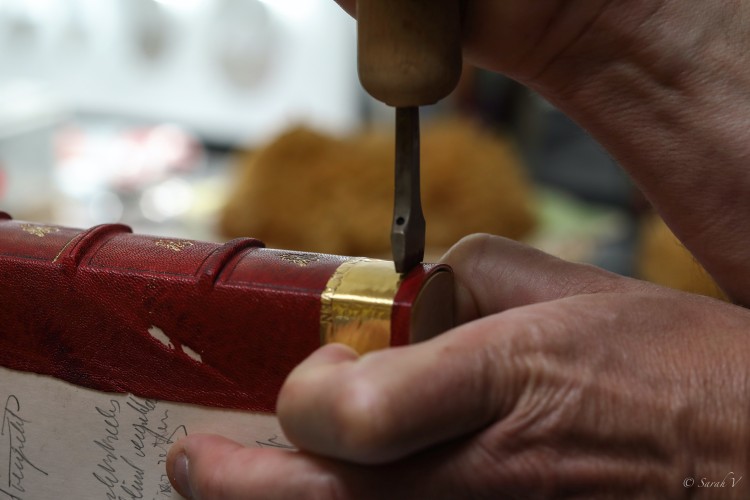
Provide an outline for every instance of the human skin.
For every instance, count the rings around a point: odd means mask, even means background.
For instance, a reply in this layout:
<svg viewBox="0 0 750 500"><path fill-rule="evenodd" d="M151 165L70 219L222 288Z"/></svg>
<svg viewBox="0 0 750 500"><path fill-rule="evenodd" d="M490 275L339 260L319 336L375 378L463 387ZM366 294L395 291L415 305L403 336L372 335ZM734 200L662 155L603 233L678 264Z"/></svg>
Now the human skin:
<svg viewBox="0 0 750 500"><path fill-rule="evenodd" d="M366 499L371 498L681 498L693 493L696 498L747 498L750 488L747 481L749 423L747 398L750 388L749 311L741 307L617 276L590 266L568 263L507 239L480 235L462 240L443 260L453 266L460 283L459 305L464 325L422 344L370 353L359 358L345 346L331 345L319 350L292 372L280 394L278 411L285 433L303 452L247 448L219 436L195 435L182 440L169 451L168 471L180 491L197 499L292 498ZM695 488L701 480L720 481L730 475L724 488ZM173 466L180 453L188 457L189 475ZM683 485L689 479L696 481L691 489Z"/></svg>
<svg viewBox="0 0 750 500"><path fill-rule="evenodd" d="M750 365L750 312L744 308L612 275L591 267L567 263L501 238L475 235L456 245L443 260L453 266L459 283L457 309L463 324L433 340L412 346L373 353L359 358L343 346L328 346L315 353L291 374L280 394L278 412L284 431L301 453L249 449L216 436L190 436L171 449L168 465L170 477L190 486L195 498L500 498L507 497L636 498L748 498L748 461ZM750 263L746 249L750 234L747 163L750 146L746 124L750 122L750 38L743 27L750 11L748 2L645 0L501 1L477 0L467 4L465 55L470 61L504 73L533 88L579 122L619 160L678 235L723 288L738 304L750 304ZM725 481L725 487L697 488L703 481ZM683 486L692 477L693 488Z"/></svg>
<svg viewBox="0 0 750 500"><path fill-rule="evenodd" d="M745 174L750 155L750 136L747 125L750 115L750 39L747 28L750 17L750 3L741 1L617 0L502 0L468 0L464 25L466 61L507 75L532 88L578 122L617 159L659 211L674 232L702 263L722 288L738 303L750 306L750 260L745 249L750 238L750 195L750 176ZM338 1L348 11L354 14L354 0Z"/></svg>

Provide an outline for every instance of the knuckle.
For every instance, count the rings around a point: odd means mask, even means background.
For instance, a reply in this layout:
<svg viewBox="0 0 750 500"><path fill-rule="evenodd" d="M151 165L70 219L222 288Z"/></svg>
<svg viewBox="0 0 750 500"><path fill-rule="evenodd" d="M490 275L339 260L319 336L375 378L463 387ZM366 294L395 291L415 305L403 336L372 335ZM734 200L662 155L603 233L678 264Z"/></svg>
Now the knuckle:
<svg viewBox="0 0 750 500"><path fill-rule="evenodd" d="M457 246L462 246L472 248L481 248L495 240L502 238L488 233L475 233L463 237L458 243Z"/></svg>
<svg viewBox="0 0 750 500"><path fill-rule="evenodd" d="M492 241L501 238L485 233L475 233L463 237L455 244L453 246L446 255L446 260L458 260L468 255L473 255L484 252L489 244L490 245Z"/></svg>
<svg viewBox="0 0 750 500"><path fill-rule="evenodd" d="M486 240L493 238L493 236L488 233L474 233L462 237L456 244L455 247L470 247L476 245L483 245Z"/></svg>

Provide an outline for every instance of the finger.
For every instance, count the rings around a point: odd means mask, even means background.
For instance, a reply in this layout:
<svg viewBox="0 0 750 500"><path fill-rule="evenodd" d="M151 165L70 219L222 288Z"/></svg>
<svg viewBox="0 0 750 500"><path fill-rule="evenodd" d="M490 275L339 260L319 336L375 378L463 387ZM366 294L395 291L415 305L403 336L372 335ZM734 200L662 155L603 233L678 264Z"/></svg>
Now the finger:
<svg viewBox="0 0 750 500"><path fill-rule="evenodd" d="M306 358L305 362L307 366L311 368L317 366L328 366L349 361L354 361L360 356L354 349L346 345L338 343L331 343L319 348Z"/></svg>
<svg viewBox="0 0 750 500"><path fill-rule="evenodd" d="M453 267L456 279L456 305L459 324L512 308L577 295L643 289L646 284L642 282L617 275L590 265L572 263L559 259L534 248L505 238L483 234L476 234L464 238L449 250L440 261Z"/></svg>
<svg viewBox="0 0 750 500"><path fill-rule="evenodd" d="M299 365L290 375L281 390L277 406L280 422L288 439L301 449L330 457L366 464L383 463L399 459L426 448L478 430L506 414L519 398L525 384L527 368L512 356L513 343L504 338L506 345L501 351L501 338L516 334L527 328L528 320L518 314L507 314L476 321L421 344L370 353L359 358L326 364L318 356Z"/></svg>
<svg viewBox="0 0 750 500"><path fill-rule="evenodd" d="M185 498L199 500L206 499L297 498L304 487L320 492L331 477L331 472L323 470L321 462L290 451L244 447L238 443L220 436L196 434L182 439L170 449L166 463L168 477L175 488ZM289 495L296 490L297 496Z"/></svg>
<svg viewBox="0 0 750 500"><path fill-rule="evenodd" d="M463 457L472 453L467 446L454 446L425 455L385 466L364 467L296 452L270 449L248 448L220 436L195 434L182 439L171 448L167 460L167 474L174 488L185 498L196 500L284 499L293 498L325 499L346 498L364 499L399 498L459 498L468 494L464 481L458 479L460 468L456 465L464 462ZM480 473L473 476L478 480Z"/></svg>

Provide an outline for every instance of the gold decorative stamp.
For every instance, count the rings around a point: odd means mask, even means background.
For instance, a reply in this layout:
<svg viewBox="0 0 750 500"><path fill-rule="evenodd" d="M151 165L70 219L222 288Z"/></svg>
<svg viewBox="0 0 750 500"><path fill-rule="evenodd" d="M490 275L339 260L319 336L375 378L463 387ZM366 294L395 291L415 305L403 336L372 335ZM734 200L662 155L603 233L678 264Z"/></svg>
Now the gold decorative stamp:
<svg viewBox="0 0 750 500"><path fill-rule="evenodd" d="M22 224L21 227L22 230L27 233L41 238L51 233L59 232L59 228L50 226L39 225L29 224Z"/></svg>
<svg viewBox="0 0 750 500"><path fill-rule="evenodd" d="M185 249L194 246L194 243L189 241L179 240L169 240L161 239L156 241L155 245L160 247L165 248L174 252L180 252Z"/></svg>
<svg viewBox="0 0 750 500"><path fill-rule="evenodd" d="M400 284L400 275L396 272L392 262L358 258L343 262L330 278L321 296L320 330L321 344L336 342L347 344L361 354L373 350L387 347L391 340L391 319L394 299Z"/></svg>
<svg viewBox="0 0 750 500"><path fill-rule="evenodd" d="M307 253L284 253L278 256L280 259L291 262L300 266L301 267L305 267L311 263L318 261L319 257L313 254Z"/></svg>

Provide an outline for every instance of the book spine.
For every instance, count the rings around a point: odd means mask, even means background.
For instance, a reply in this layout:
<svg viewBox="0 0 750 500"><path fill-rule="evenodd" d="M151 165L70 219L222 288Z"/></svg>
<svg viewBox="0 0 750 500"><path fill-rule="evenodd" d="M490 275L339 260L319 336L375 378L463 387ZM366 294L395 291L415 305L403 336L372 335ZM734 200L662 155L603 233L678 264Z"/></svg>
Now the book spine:
<svg viewBox="0 0 750 500"><path fill-rule="evenodd" d="M324 342L343 341L363 350L407 343L413 326L412 307L426 281L441 267L423 266L402 280L383 261L268 249L260 241L246 237L221 244L134 234L126 226L115 224L98 226L85 231L16 221L0 215L0 352L0 366L49 375L89 388L202 405L268 412L274 411L276 396L288 372ZM362 332L376 331L362 344Z"/></svg>

